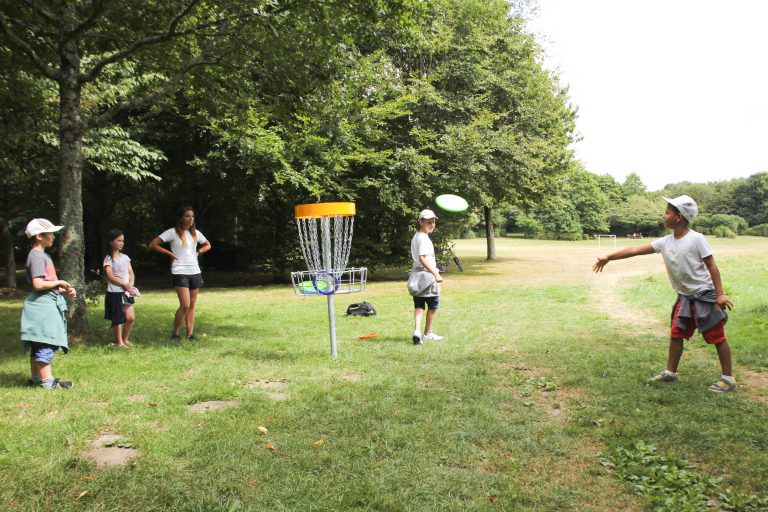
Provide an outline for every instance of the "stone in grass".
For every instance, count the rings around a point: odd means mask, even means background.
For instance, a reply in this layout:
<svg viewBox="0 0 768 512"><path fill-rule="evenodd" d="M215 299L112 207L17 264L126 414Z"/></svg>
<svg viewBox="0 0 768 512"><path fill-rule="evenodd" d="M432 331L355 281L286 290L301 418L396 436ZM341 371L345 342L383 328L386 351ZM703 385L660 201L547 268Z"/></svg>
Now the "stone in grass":
<svg viewBox="0 0 768 512"><path fill-rule="evenodd" d="M193 412L200 413L212 410L226 409L227 408L236 407L239 405L239 401L231 400L214 400L212 401L200 402L193 404L188 405L188 409Z"/></svg>
<svg viewBox="0 0 768 512"><path fill-rule="evenodd" d="M141 452L131 446L122 442L126 439L122 435L105 433L89 443L89 448L82 451L78 454L78 459L94 462L97 467L101 469L125 464L128 460L138 456Z"/></svg>

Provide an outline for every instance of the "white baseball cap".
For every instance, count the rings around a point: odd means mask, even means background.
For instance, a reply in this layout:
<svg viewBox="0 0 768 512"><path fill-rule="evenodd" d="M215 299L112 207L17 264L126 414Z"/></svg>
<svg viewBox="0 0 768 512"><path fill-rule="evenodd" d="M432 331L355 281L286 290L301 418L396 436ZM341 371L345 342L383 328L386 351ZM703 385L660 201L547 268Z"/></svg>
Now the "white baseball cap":
<svg viewBox="0 0 768 512"><path fill-rule="evenodd" d="M42 233L50 233L57 232L65 226L58 226L43 218L37 218L30 221L27 225L25 231L26 237L31 238Z"/></svg>
<svg viewBox="0 0 768 512"><path fill-rule="evenodd" d="M682 195L675 198L662 197L666 202L678 209L681 214L690 222L697 216L699 212L697 204L694 199L687 195Z"/></svg>
<svg viewBox="0 0 768 512"><path fill-rule="evenodd" d="M419 216L419 220L423 219L427 220L432 219L437 219L437 217L435 213L430 209L425 209L420 212Z"/></svg>

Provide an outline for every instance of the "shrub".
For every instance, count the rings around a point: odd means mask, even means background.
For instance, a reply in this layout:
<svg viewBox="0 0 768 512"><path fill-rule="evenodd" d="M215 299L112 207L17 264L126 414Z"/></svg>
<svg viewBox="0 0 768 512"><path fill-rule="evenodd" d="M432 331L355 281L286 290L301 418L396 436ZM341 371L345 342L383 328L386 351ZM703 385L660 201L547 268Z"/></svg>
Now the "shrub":
<svg viewBox="0 0 768 512"><path fill-rule="evenodd" d="M542 227L540 222L531 216L523 214L517 217L517 226L522 230L525 237L528 238L540 238L544 235Z"/></svg>
<svg viewBox="0 0 768 512"><path fill-rule="evenodd" d="M727 237L737 236L737 234L745 232L748 226L746 220L737 215L725 214L703 214L696 218L692 225L696 230L706 234L711 234L717 236L724 236L717 233L717 228L723 227L734 234Z"/></svg>
<svg viewBox="0 0 768 512"><path fill-rule="evenodd" d="M746 234L756 236L761 236L768 237L768 224L758 224L747 229Z"/></svg>
<svg viewBox="0 0 768 512"><path fill-rule="evenodd" d="M720 225L722 226L717 226L712 229L711 232L714 236L721 238L734 238L738 235L728 227Z"/></svg>

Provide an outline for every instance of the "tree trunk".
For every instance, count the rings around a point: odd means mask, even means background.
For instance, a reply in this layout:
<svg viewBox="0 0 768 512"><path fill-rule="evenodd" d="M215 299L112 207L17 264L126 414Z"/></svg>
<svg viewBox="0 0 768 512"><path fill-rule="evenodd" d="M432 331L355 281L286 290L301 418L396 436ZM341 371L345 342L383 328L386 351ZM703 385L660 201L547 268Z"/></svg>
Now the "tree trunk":
<svg viewBox="0 0 768 512"><path fill-rule="evenodd" d="M72 334L82 335L88 327L88 321L85 300L84 245L82 190L82 169L83 165L82 148L81 85L79 80L80 66L80 54L77 42L73 40L63 41L61 47L61 79L59 85L60 107L60 175L59 202L60 222L65 226L60 246L60 266L62 278L72 284L79 293L70 305L69 318L69 329ZM65 25L76 17L64 13L62 19ZM72 27L63 26L61 31L62 35L70 33Z"/></svg>
<svg viewBox="0 0 768 512"><path fill-rule="evenodd" d="M0 219L0 240L2 244L2 248L0 248L0 252L3 256L4 262L4 268L6 276L6 286L10 288L17 288L16 271L16 267L14 253L13 237L8 226L8 224L4 219Z"/></svg>
<svg viewBox="0 0 768 512"><path fill-rule="evenodd" d="M487 251L487 260L496 260L496 253L494 233L494 228L492 216L492 210L490 207L484 206L485 227L486 231Z"/></svg>

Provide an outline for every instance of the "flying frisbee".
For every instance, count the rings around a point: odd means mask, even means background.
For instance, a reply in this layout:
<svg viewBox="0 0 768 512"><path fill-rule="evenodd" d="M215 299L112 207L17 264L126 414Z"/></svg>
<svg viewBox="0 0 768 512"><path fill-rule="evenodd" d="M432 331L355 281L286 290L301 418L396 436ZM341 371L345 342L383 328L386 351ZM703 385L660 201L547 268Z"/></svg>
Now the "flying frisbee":
<svg viewBox="0 0 768 512"><path fill-rule="evenodd" d="M437 206L446 211L451 212L458 212L465 211L468 207L468 202L460 196L452 194L444 194L439 196L435 200Z"/></svg>

